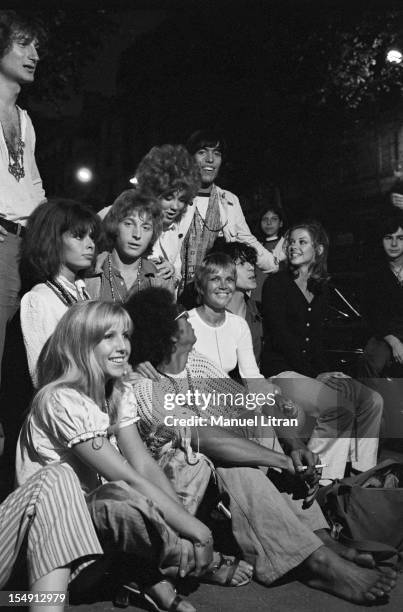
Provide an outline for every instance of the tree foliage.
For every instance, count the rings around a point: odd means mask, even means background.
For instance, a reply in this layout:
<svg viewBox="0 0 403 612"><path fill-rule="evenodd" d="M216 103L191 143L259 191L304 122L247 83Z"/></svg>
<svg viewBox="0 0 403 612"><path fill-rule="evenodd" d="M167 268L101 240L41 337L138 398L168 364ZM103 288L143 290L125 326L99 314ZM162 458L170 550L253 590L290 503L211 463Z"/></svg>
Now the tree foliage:
<svg viewBox="0 0 403 612"><path fill-rule="evenodd" d="M254 81L254 76L263 79L259 89L264 97L277 91L279 96L298 99L299 104L306 104L313 108L328 106L354 111L387 95L400 95L403 89L403 67L385 63L385 50L394 45L403 43L403 8L388 8L388 0L384 6L349 2L331 4L322 0L292 5L275 3L254 10L253 5L246 12L243 6L226 15L224 11L209 14L193 5L180 13L174 11L157 36L164 34L148 59L151 65L143 67L147 74L161 72L164 64L171 64L174 57L178 73L188 65L191 57L196 72L205 70L208 79L213 78L213 71L222 78L222 72L235 77L242 67ZM32 94L39 100L62 100L72 88L77 90L82 84L83 65L93 58L105 39L116 26L111 8L101 2L101 8L72 6L64 8L45 8L35 11L35 17L41 19L49 33L48 55L42 65ZM184 54L184 40L172 39L169 29L177 30L182 20L185 25L183 33L189 44ZM204 44L209 38L209 31L215 31L214 48ZM148 33L143 43L147 46L154 42L152 33ZM211 66L204 60L214 51ZM198 46L203 67L199 67Z"/></svg>
<svg viewBox="0 0 403 612"><path fill-rule="evenodd" d="M326 12L315 24L314 28L308 28L306 38L297 46L299 67L303 73L317 74L318 78L314 88L306 92L309 102L321 107L326 104L343 106L347 109L353 110L360 109L367 104L378 103L389 96L401 96L403 89L403 66L386 63L386 52L390 47L399 46L403 52L403 10L378 9L357 12L353 10L337 15L331 11Z"/></svg>
<svg viewBox="0 0 403 612"><path fill-rule="evenodd" d="M102 46L104 39L116 28L116 24L113 20L111 10L103 8L81 8L76 7L58 8L53 7L35 11L34 18L42 23L48 34L46 53L37 76L35 84L29 93L36 101L52 102L56 104L70 96L73 91L79 90L82 84L83 72L83 67L96 56L97 50Z"/></svg>

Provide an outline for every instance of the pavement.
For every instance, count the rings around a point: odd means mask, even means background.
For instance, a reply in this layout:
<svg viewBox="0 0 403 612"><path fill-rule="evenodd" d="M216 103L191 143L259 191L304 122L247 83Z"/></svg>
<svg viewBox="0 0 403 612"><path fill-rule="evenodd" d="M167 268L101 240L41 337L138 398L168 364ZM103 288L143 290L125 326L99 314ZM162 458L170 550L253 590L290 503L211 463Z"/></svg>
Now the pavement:
<svg viewBox="0 0 403 612"><path fill-rule="evenodd" d="M238 588L220 587L213 585L199 584L194 581L187 580L182 582L179 592L188 599L198 612L269 612L357 612L365 608L346 602L331 595L312 589L297 581L290 581L268 588L253 582L246 586ZM78 586L78 592L66 607L66 612L115 612L119 609L112 604L113 594L105 581L88 593L88 583L83 576L83 587ZM403 612L403 573L399 573L397 584L388 603L376 606L371 606L371 612ZM134 602L126 608L127 612L137 612L153 609L140 602ZM403 453L397 452L381 453L381 459L391 456L402 462ZM2 481L2 476L0 468L0 486ZM11 608L1 608L5 612Z"/></svg>
<svg viewBox="0 0 403 612"><path fill-rule="evenodd" d="M277 586L268 588L255 583L239 588L231 588L200 584L196 586L194 590L187 589L188 599L198 612L320 612L362 612L365 608L347 602L322 592L314 590L298 582L294 581ZM371 612L403 612L403 574L399 574L397 586L390 599L389 603L378 606L371 606ZM66 612L118 612L110 601L105 600L66 606ZM153 609L139 603L136 605L131 605L126 608L126 612L137 612Z"/></svg>
<svg viewBox="0 0 403 612"><path fill-rule="evenodd" d="M312 589L295 580L291 580L269 588L253 582L246 586L238 588L220 587L213 585L199 584L194 581L183 581L183 588L179 589L179 593L187 598L198 612L353 612L364 611L364 607L350 603L323 592ZM118 610L111 601L111 593L101 597L96 597L89 603L76 603L65 608L67 612L114 612ZM403 573L399 573L396 587L388 603L370 607L371 612L403 612ZM384 449L381 453L380 460L390 457L403 462L403 453L395 450ZM134 602L126 608L126 612L137 612L154 609L140 602Z"/></svg>

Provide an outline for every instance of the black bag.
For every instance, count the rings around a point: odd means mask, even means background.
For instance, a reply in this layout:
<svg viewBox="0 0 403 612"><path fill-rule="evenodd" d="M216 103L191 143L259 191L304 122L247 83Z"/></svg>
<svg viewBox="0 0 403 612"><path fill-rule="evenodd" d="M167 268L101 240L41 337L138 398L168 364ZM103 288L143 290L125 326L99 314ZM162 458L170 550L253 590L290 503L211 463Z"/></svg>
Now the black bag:
<svg viewBox="0 0 403 612"><path fill-rule="evenodd" d="M403 463L388 459L362 474L336 481L322 490L318 499L324 513L332 528L332 536L345 544L353 546L359 550L372 552L380 559L389 557L399 551L403 551ZM391 484L395 486L389 488Z"/></svg>

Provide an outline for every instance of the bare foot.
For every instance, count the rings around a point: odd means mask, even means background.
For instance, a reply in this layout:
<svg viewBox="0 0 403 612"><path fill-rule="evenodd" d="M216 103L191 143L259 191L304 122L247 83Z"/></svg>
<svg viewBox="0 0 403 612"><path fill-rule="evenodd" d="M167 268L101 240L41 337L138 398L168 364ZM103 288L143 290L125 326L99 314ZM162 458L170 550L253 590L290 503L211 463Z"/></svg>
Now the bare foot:
<svg viewBox="0 0 403 612"><path fill-rule="evenodd" d="M253 567L248 563L242 560L239 560L232 556L223 555L215 551L213 563L201 578L205 581L224 586L241 586L245 585L251 581L253 574Z"/></svg>
<svg viewBox="0 0 403 612"><path fill-rule="evenodd" d="M371 553L358 551L354 548L346 546L331 537L329 533L323 529L315 532L315 533L322 541L325 545L341 557L359 565L359 566L373 569L376 565L375 561Z"/></svg>
<svg viewBox="0 0 403 612"><path fill-rule="evenodd" d="M316 550L304 563L302 567L308 570L311 576L305 580L308 585L318 589L326 591L349 601L360 604L374 603L377 599L383 598L389 594L396 584L396 572L388 568L377 568L369 569L360 567L341 557L327 547L323 546Z"/></svg>

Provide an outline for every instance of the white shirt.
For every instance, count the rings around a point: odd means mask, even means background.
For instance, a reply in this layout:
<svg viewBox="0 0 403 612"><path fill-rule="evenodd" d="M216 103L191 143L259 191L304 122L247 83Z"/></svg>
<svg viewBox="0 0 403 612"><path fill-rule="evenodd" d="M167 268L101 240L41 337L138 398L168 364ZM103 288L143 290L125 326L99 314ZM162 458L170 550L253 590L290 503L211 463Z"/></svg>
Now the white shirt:
<svg viewBox="0 0 403 612"><path fill-rule="evenodd" d="M98 214L102 221L105 218L111 208L111 205L109 205L105 207L96 213Z"/></svg>
<svg viewBox="0 0 403 612"><path fill-rule="evenodd" d="M28 114L25 110L19 109L21 124L21 137L25 145L23 155L23 160L25 176L18 182L8 170L9 162L9 155L3 132L0 128L0 216L12 221L25 225L27 219L40 202L45 199L45 193L42 186L42 181L35 160L35 134L33 126Z"/></svg>
<svg viewBox="0 0 403 612"><path fill-rule="evenodd" d="M180 224L175 222L167 229L163 230L153 247L152 252L149 258L151 259L156 258L162 258L167 260L174 266L175 270L174 277L180 280L181 276L181 246L183 239L183 233L181 233Z"/></svg>
<svg viewBox="0 0 403 612"><path fill-rule="evenodd" d="M21 298L20 314L21 326L27 356L29 372L35 387L37 382L36 371L37 362L41 351L44 345L50 336L54 331L58 323L68 308L52 289L44 283L41 283L36 285ZM84 283L81 279L74 284L60 276L56 278L73 297L83 299L82 291Z"/></svg>
<svg viewBox="0 0 403 612"><path fill-rule="evenodd" d="M257 266L265 272L274 272L278 270L278 265L275 261L273 256L258 240L251 232L245 219L238 197L234 194L217 186L221 223L223 227L222 234L227 242L239 241L253 247L257 253ZM208 203L208 198L199 196L196 196L191 207L189 205L180 222L180 233L185 237L197 208L202 216L206 214Z"/></svg>
<svg viewBox="0 0 403 612"><path fill-rule="evenodd" d="M286 254L284 248L284 237L281 237L280 239L272 251L271 251L277 263L285 260L286 258Z"/></svg>
<svg viewBox="0 0 403 612"><path fill-rule="evenodd" d="M237 364L242 378L264 378L259 371L253 351L252 338L248 324L243 318L226 310L224 323L216 327L210 325L203 320L195 308L189 311L189 321L194 329L197 340L194 346L196 351L205 355L214 362L227 374L235 368Z"/></svg>
<svg viewBox="0 0 403 612"><path fill-rule="evenodd" d="M225 321L219 326L215 327L204 322L195 308L189 311L189 321L193 327L197 339L193 349L206 356L227 374L238 365L239 374L251 392L268 394L273 392L273 385L260 372L254 355L251 332L245 319L228 311L225 311Z"/></svg>
<svg viewBox="0 0 403 612"><path fill-rule="evenodd" d="M209 195L205 195L207 196L196 196L193 201L194 204L197 208L199 213L203 220L205 219L207 211L209 200Z"/></svg>

